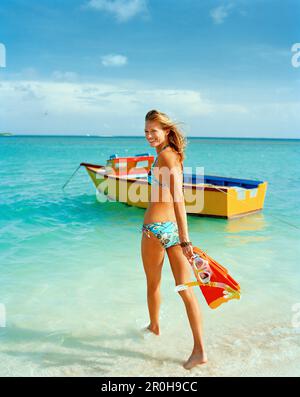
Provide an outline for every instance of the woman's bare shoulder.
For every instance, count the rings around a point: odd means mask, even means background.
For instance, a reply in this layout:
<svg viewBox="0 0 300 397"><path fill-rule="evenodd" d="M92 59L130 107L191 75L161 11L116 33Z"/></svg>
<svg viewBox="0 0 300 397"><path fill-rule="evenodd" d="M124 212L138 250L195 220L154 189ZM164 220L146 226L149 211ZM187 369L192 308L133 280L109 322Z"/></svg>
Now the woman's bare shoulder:
<svg viewBox="0 0 300 397"><path fill-rule="evenodd" d="M163 151L160 156L161 163L160 161L161 166L168 166L169 168L173 167L180 166L181 162L180 161L180 156L178 152L171 148L167 148L169 149Z"/></svg>

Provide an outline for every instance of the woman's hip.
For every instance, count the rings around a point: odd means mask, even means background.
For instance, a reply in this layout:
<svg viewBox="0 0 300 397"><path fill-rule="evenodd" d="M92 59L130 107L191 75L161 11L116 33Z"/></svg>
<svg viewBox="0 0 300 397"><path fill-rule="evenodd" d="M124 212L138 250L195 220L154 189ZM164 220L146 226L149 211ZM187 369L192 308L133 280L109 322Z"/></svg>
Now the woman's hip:
<svg viewBox="0 0 300 397"><path fill-rule="evenodd" d="M159 239L159 240L165 249L171 246L176 245L180 243L179 239L177 223L176 221L161 221L163 222L158 222L144 223L141 229L141 231L145 233L149 238L151 233L152 234Z"/></svg>

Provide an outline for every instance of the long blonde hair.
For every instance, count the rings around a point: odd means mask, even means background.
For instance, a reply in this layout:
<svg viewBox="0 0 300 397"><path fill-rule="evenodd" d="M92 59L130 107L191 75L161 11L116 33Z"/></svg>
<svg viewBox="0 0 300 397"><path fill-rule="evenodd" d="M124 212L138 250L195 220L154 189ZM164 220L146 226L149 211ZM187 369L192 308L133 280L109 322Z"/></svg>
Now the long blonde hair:
<svg viewBox="0 0 300 397"><path fill-rule="evenodd" d="M145 121L155 121L159 122L164 130L170 130L169 134L167 135L168 143L175 151L179 154L182 167L183 167L183 162L185 158L185 154L184 151L187 144L186 139L184 136L182 131L178 128L177 123L170 119L168 115L164 113L157 110L150 110L145 117Z"/></svg>

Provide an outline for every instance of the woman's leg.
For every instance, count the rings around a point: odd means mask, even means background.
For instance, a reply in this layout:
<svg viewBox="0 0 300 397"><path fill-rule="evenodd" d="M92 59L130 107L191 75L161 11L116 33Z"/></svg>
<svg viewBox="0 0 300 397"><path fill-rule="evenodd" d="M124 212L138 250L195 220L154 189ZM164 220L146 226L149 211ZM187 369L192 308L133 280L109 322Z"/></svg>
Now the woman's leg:
<svg viewBox="0 0 300 397"><path fill-rule="evenodd" d="M202 364L207 361L206 352L205 354L202 332L202 318L200 308L195 294L192 288L187 289L179 292L184 303L193 335L194 345L192 353L189 359L184 365L185 369L190 369L196 365ZM187 259L184 255L180 246L178 245L167 248L167 252L169 260L174 277L176 285L182 284L192 280L192 273L191 266Z"/></svg>
<svg viewBox="0 0 300 397"><path fill-rule="evenodd" d="M150 319L150 324L148 327L148 329L158 335L159 333L159 319L160 297L160 290L161 276L162 268L164 260L165 250L159 240L151 233L149 233L149 237L143 232L141 243L141 249L143 264L147 280L147 300Z"/></svg>

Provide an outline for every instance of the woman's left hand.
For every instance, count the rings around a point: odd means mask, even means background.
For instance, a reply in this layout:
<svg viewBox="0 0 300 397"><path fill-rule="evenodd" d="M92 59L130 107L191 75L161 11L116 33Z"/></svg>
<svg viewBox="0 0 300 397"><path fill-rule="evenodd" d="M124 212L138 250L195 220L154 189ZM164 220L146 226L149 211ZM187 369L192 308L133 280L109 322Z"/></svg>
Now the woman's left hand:
<svg viewBox="0 0 300 397"><path fill-rule="evenodd" d="M194 259L194 255L192 245L189 245L185 247L182 247L183 254L185 255L191 265L193 264Z"/></svg>

